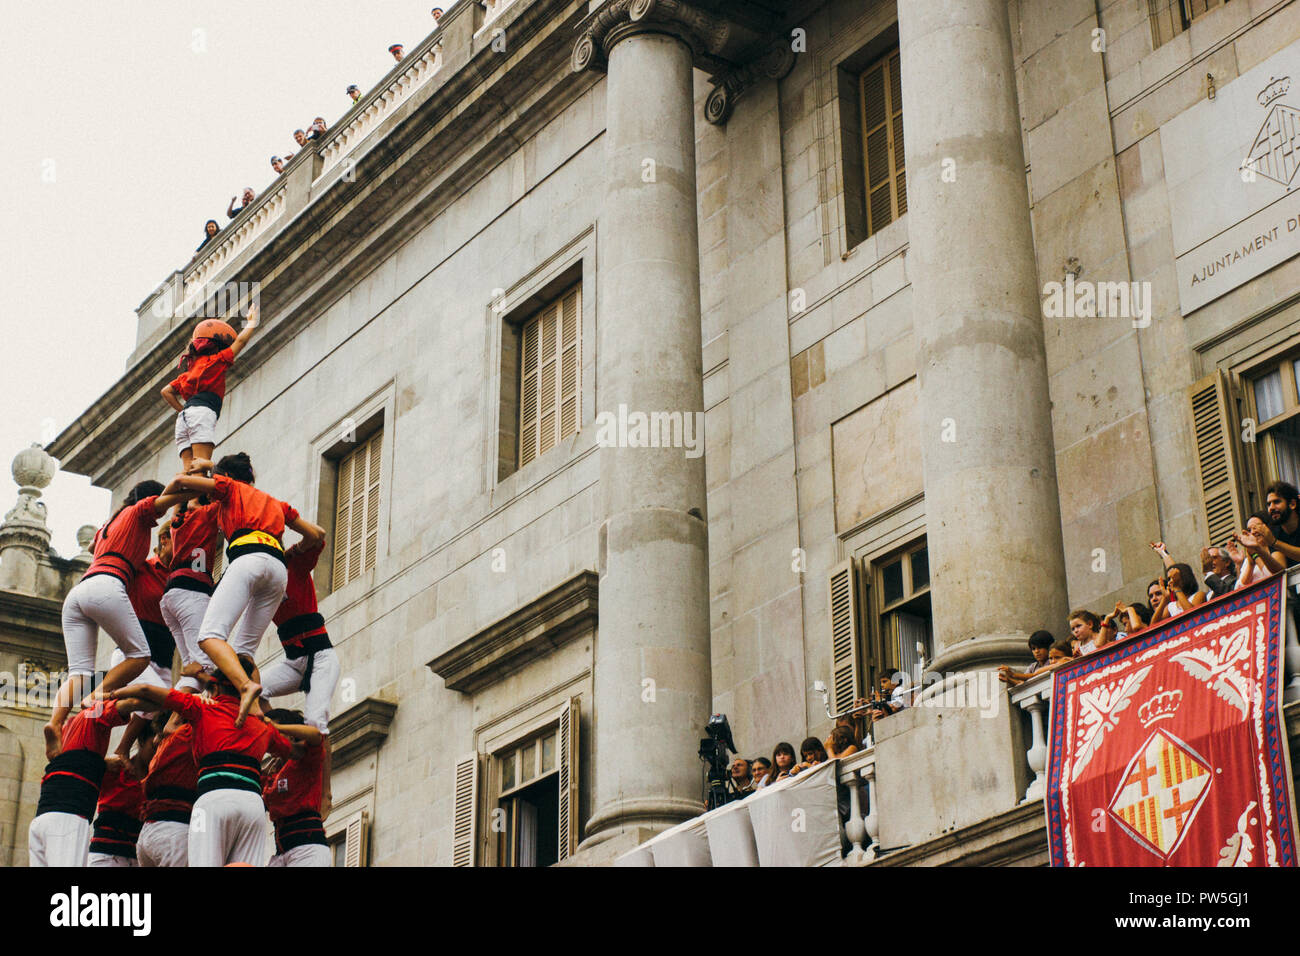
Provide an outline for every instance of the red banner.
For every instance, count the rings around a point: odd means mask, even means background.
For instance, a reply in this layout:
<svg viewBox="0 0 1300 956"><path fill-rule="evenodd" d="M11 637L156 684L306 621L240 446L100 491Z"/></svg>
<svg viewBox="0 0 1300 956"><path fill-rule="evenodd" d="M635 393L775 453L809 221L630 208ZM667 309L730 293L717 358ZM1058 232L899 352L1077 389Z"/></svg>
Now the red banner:
<svg viewBox="0 0 1300 956"><path fill-rule="evenodd" d="M1047 805L1050 856L1053 866L1296 866L1293 788L1280 698L1285 590L1283 574L1181 614L1153 629L1060 668L1054 675Z"/></svg>

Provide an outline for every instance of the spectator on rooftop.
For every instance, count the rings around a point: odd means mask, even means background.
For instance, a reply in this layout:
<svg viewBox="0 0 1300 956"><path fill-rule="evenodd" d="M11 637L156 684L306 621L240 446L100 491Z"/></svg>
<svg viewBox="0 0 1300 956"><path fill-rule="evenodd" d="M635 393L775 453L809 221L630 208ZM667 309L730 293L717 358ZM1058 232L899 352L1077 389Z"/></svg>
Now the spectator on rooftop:
<svg viewBox="0 0 1300 956"><path fill-rule="evenodd" d="M791 771L798 762L792 745L787 742L780 742L775 747L772 760L772 768L769 778L770 782L774 783L790 775Z"/></svg>
<svg viewBox="0 0 1300 956"><path fill-rule="evenodd" d="M395 61L400 63L404 56L404 49L402 44L393 44L388 48L388 52L393 55Z"/></svg>
<svg viewBox="0 0 1300 956"><path fill-rule="evenodd" d="M771 773L772 763L768 758L761 756L754 758L751 762L751 772L755 789L760 789L768 785L771 781Z"/></svg>
<svg viewBox="0 0 1300 956"><path fill-rule="evenodd" d="M220 230L220 226L216 220L209 219L205 224L203 240L196 249L191 261L192 262L196 259L203 248L216 237Z"/></svg>
<svg viewBox="0 0 1300 956"><path fill-rule="evenodd" d="M828 758L827 753L820 740L814 737L808 737L802 742L800 750L802 761L790 770L792 776L817 765L826 762Z"/></svg>
<svg viewBox="0 0 1300 956"><path fill-rule="evenodd" d="M444 12L443 8L436 6L431 9L431 14L435 22L435 28L436 28Z"/></svg>
<svg viewBox="0 0 1300 956"><path fill-rule="evenodd" d="M278 156L273 156L271 159L271 164L277 175L283 173L285 167L285 163L284 159Z"/></svg>
<svg viewBox="0 0 1300 956"><path fill-rule="evenodd" d="M348 86L346 91L351 100L354 104L359 101L361 94L358 86L354 84Z"/></svg>
<svg viewBox="0 0 1300 956"><path fill-rule="evenodd" d="M1033 633L1028 640L1028 648L1033 660L1032 664L1023 671L1017 671L1006 665L1000 666L998 670L999 679L1012 686L1022 683L1030 678L1047 666L1050 649L1056 641L1051 633L1044 630L1040 630Z"/></svg>
<svg viewBox="0 0 1300 956"><path fill-rule="evenodd" d="M307 146L307 138L306 133L303 129L294 130L293 137L298 146L303 147Z"/></svg>
<svg viewBox="0 0 1300 956"><path fill-rule="evenodd" d="M1275 481L1266 488L1267 509L1270 520L1270 529L1277 540L1274 549L1283 554L1287 567L1300 562L1300 493L1294 485L1284 481Z"/></svg>
<svg viewBox="0 0 1300 956"><path fill-rule="evenodd" d="M316 117L310 126L307 136L308 140L316 140L322 137L326 131L326 123L323 117Z"/></svg>
<svg viewBox="0 0 1300 956"><path fill-rule="evenodd" d="M237 209L234 207L237 197L232 197L228 206L227 214L230 219L234 219L246 208L254 201L256 195L252 187L245 187L242 194L242 205Z"/></svg>

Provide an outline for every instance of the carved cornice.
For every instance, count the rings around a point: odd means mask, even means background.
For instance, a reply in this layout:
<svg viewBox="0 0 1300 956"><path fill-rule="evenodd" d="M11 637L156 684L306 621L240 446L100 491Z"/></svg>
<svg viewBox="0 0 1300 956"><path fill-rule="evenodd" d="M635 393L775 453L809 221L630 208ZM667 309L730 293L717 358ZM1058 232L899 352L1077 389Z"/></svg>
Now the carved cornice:
<svg viewBox="0 0 1300 956"><path fill-rule="evenodd" d="M397 707L397 703L373 697L368 697L331 719L330 726L331 760L334 767L339 768L377 750L388 736L390 726Z"/></svg>
<svg viewBox="0 0 1300 956"><path fill-rule="evenodd" d="M795 53L788 37L756 31L753 27L700 8L682 0L611 0L580 24L580 35L573 49L572 66L575 72L589 70L606 71L611 49L624 38L646 33L662 33L677 37L691 49L696 66L712 75L715 85L706 102L705 119L716 125L725 124L741 94L763 79L782 79L794 66Z"/></svg>

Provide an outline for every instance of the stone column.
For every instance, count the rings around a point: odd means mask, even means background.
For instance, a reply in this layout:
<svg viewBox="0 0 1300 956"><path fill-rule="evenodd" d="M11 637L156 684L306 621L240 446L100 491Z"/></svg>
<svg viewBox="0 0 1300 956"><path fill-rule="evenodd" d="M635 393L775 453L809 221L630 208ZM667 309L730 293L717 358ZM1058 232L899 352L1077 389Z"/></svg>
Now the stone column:
<svg viewBox="0 0 1300 956"><path fill-rule="evenodd" d="M630 827L670 825L700 812L701 771L696 749L712 705L705 474L703 454L691 458L683 447L601 447L600 484L604 520L599 533L599 629L595 648L593 814L587 825L588 846ZM703 409L692 50L668 24L634 22L624 17L603 39L607 62L606 197L598 223L597 420L628 421L627 446L636 443L636 416L665 411L694 423ZM584 50L580 40L575 67Z"/></svg>
<svg viewBox="0 0 1300 956"><path fill-rule="evenodd" d="M1064 636L1066 608L1065 578L1046 360L1006 0L911 0L898 4L908 197L908 271L913 283L930 570L934 586L935 670L964 670L1024 657L1027 634L1042 627Z"/></svg>

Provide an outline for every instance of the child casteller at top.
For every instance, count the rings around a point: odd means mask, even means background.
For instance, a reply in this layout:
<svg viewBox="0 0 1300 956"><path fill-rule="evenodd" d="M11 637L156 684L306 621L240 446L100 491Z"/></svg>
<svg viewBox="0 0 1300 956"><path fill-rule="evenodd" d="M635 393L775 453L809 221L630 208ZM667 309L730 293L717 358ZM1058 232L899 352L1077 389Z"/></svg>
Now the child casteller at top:
<svg viewBox="0 0 1300 956"><path fill-rule="evenodd" d="M178 414L175 429L175 441L185 469L194 458L211 459L215 444L215 429L224 399L227 373L240 351L245 347L258 323L259 307L255 301L249 309L243 330L237 335L229 324L219 319L205 319L196 328L189 348L179 361L180 375L161 390L162 397Z"/></svg>

